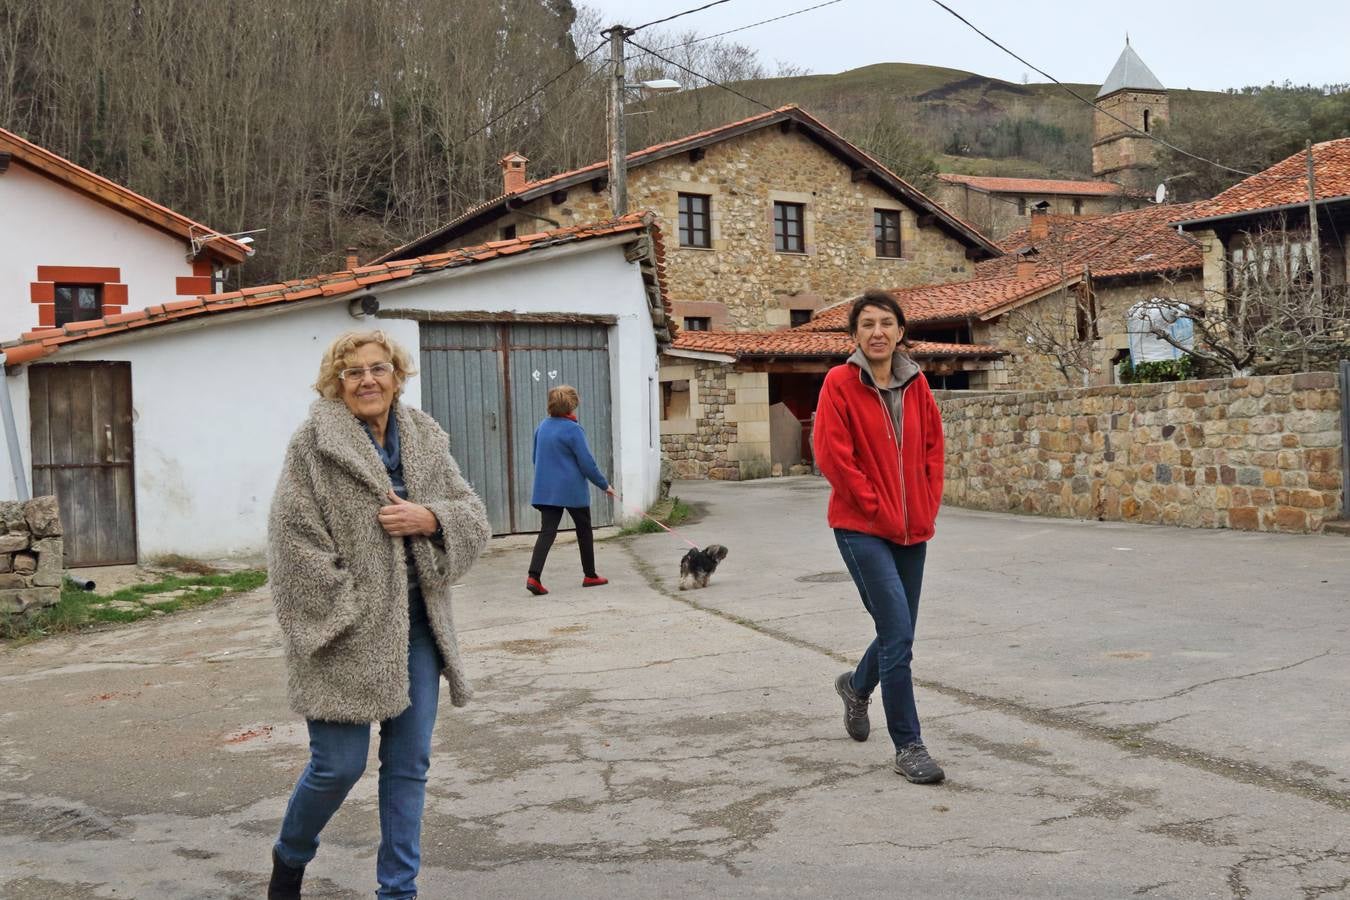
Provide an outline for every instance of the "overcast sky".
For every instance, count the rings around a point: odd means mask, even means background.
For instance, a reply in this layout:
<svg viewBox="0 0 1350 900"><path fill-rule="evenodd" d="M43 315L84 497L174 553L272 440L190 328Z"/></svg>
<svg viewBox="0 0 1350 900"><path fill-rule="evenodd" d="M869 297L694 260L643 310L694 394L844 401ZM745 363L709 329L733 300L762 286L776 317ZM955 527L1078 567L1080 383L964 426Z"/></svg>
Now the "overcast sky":
<svg viewBox="0 0 1350 900"><path fill-rule="evenodd" d="M947 5L1030 62L1063 81L1093 83L1103 81L1123 47L1127 29L1134 49L1166 87L1214 90L1283 81L1319 84L1350 82L1350 3L1345 0L1225 0L1077 0L945 0ZM880 62L905 62L944 66L1013 81L1044 80L993 46L929 0L841 0L836 4L726 37L755 48L768 65L779 60L807 67L814 73L833 73ZM659 27L714 34L813 5L822 0L733 0ZM706 0L576 0L601 12L605 20L634 26L704 4Z"/></svg>

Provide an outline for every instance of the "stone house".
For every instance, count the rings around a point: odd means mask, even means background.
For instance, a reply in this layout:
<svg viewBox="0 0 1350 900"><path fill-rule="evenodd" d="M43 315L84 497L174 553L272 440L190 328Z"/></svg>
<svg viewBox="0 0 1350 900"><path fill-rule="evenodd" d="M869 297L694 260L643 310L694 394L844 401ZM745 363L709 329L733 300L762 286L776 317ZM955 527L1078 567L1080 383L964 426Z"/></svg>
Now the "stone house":
<svg viewBox="0 0 1350 900"><path fill-rule="evenodd" d="M1245 179L1211 199L1178 209L1171 222L1203 248L1203 281L1206 303L1228 306L1240 302L1246 291L1260 288L1267 277L1283 278L1289 286L1311 291L1313 251L1309 212L1308 153L1302 150L1270 168ZM1341 328L1341 335L1350 335L1350 219L1350 137L1315 144L1311 147L1318 227L1318 249L1324 306L1331 328ZM1346 345L1313 367L1334 367L1334 358L1345 355L1350 341ZM1251 280L1258 272L1263 274L1255 283Z"/></svg>
<svg viewBox="0 0 1350 900"><path fill-rule="evenodd" d="M145 306L170 298L199 295L217 290L226 270L243 262L253 252L246 242L236 241L0 127L0 208L4 215L3 238L0 242L0 335L15 335L33 328L53 328Z"/></svg>
<svg viewBox="0 0 1350 900"><path fill-rule="evenodd" d="M632 207L652 209L668 238L667 267L676 323L685 330L748 330L784 328L805 322L824 305L879 285L898 286L970 279L976 262L1000 253L990 240L799 107L785 107L627 154L628 192ZM525 156L513 153L503 159L503 195L475 206L444 226L382 255L378 261L410 258L464 244L486 242L609 216L607 161L532 181L527 176Z"/></svg>
<svg viewBox="0 0 1350 900"><path fill-rule="evenodd" d="M983 345L1007 351L1003 356L976 361L959 377L938 380L934 386L983 390L1038 390L1072 386L1056 366L1054 358L1028 342L1027 337L1054 334L1063 346L1073 346L1083 364L1072 373L1074 386L1114 383L1117 363L1129 357L1131 309L1139 302L1162 296L1193 302L1201 301L1201 248L1194 240L1177 233L1169 223L1192 208L1186 205L1149 207L1097 218L1077 220L1037 213L1028 227L1010 235L1000 244L1006 255L978 264L976 278L965 282L895 289L893 293L906 311L912 338L958 345ZM821 312L803 331L845 330L848 301Z"/></svg>
<svg viewBox="0 0 1350 900"><path fill-rule="evenodd" d="M1141 207L1147 200L1143 195L1130 192L1113 182L979 176L943 173L937 176L939 184L935 194L941 204L997 241L1001 241L1012 232L1027 226L1033 213L1039 210L1058 217L1097 216Z"/></svg>

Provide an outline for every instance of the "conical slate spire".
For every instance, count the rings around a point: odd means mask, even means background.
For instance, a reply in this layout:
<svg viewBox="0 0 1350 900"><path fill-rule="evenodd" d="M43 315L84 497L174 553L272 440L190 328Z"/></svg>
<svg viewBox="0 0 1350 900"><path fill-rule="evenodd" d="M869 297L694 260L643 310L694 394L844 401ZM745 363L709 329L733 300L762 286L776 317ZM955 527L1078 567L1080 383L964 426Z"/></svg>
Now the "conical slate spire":
<svg viewBox="0 0 1350 900"><path fill-rule="evenodd" d="M1130 46L1127 39L1126 45L1096 97L1100 98L1123 89L1145 90L1161 92L1167 90L1156 76L1152 73Z"/></svg>

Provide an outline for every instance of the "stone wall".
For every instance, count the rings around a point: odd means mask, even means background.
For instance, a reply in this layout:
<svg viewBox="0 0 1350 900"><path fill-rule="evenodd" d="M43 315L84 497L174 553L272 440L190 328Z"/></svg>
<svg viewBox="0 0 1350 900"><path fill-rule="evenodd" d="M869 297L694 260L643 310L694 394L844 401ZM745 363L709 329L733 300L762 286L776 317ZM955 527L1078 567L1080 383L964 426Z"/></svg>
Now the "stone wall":
<svg viewBox="0 0 1350 900"><path fill-rule="evenodd" d="M59 602L64 570L62 530L56 498L52 495L25 502L0 501L0 589L0 616L29 615Z"/></svg>
<svg viewBox="0 0 1350 900"><path fill-rule="evenodd" d="M1093 177L1116 182L1131 190L1151 192L1157 185L1155 166L1157 146L1150 138L1131 132L1119 122L1100 111L1094 113ZM1097 101L1098 110L1106 110L1136 129L1152 132L1155 126L1170 119L1170 104L1167 93L1123 90ZM1149 111L1149 123L1145 128L1145 110Z"/></svg>
<svg viewBox="0 0 1350 900"><path fill-rule="evenodd" d="M688 415L678 420L663 419L661 423L661 445L663 457L672 465L676 478L739 480L739 467L730 454L730 449L737 442L737 425L727 420L726 411L729 404L735 402L734 391L728 390L727 377L733 371L730 363L704 362L673 366L663 361L661 372L661 381L687 380L689 384Z"/></svg>
<svg viewBox="0 0 1350 900"><path fill-rule="evenodd" d="M1032 208L1042 202L1049 203L1049 214L1071 219L1075 216L1100 216L1137 208L1143 205L1142 201L1130 195L1086 195L1077 197L1060 194L998 194L973 189L964 183L940 182L934 196L942 206L976 227L994 240L1000 241L1013 232L1029 226ZM1080 203L1079 211L1075 214L1075 199ZM1021 206L1017 205L1020 196L1025 203Z"/></svg>
<svg viewBox="0 0 1350 900"><path fill-rule="evenodd" d="M936 225L919 226L916 213L870 181L854 181L846 164L800 133L767 128L710 145L696 162L687 152L629 169L629 206L656 211L665 236L668 282L678 321L685 315L707 316L724 329L747 330L788 326L793 309L814 310L872 287L890 288L967 279L974 273L973 262L965 258L965 245ZM568 190L565 199L542 198L456 240L461 245L498 239L503 228L514 226L520 235L553 227L538 216L566 226L608 217L608 195L583 184ZM684 192L710 196L711 249L680 247L678 227L678 194ZM772 219L774 201L799 202L805 205L805 253L775 252ZM898 210L901 215L901 258L878 258L875 253L873 210ZM705 306L713 303L726 311L723 317Z"/></svg>
<svg viewBox="0 0 1350 900"><path fill-rule="evenodd" d="M1339 394L1334 373L1317 373L1009 394L940 394L947 438L947 477L944 502L971 508L1141 523L1302 533L1317 531L1340 510L1342 490Z"/></svg>

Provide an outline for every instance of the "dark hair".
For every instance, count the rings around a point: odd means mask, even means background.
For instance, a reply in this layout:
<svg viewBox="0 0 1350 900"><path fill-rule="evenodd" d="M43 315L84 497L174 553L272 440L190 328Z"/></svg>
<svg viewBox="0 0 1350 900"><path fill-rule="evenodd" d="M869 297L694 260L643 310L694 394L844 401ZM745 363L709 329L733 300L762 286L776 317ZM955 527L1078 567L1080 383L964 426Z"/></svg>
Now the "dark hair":
<svg viewBox="0 0 1350 900"><path fill-rule="evenodd" d="M856 334L858 321L864 309L870 307L881 309L894 315L898 324L902 329L906 328L906 322L904 314L899 304L891 294L882 290L875 289L867 291L853 302L850 310L848 322L848 331L851 337Z"/></svg>

